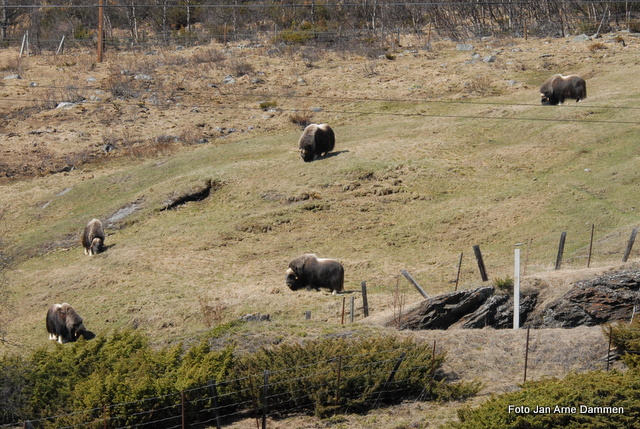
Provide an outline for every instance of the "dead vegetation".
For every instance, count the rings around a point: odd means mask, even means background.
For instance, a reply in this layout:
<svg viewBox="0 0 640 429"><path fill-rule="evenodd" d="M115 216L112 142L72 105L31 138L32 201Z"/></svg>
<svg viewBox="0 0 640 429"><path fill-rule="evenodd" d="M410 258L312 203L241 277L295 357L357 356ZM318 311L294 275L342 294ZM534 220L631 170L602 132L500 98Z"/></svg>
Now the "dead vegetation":
<svg viewBox="0 0 640 429"><path fill-rule="evenodd" d="M596 106L625 102L628 64L634 62L638 47L633 37L607 47L608 58L595 58L587 45L558 40L485 40L475 48L483 53L499 51L497 64L467 64L471 54L457 51L453 42L436 41L427 50L409 42L390 59L373 50L364 53L297 50L287 47L213 45L145 56L109 53L105 63L91 66L93 53L68 53L61 58L30 56L21 81L3 81L0 94L15 101L3 121L0 161L12 228L6 239L32 250L10 274L12 303L25 318L8 320L7 336L27 351L43 343L40 309L53 300L73 298L73 305L86 310L88 327L103 334L128 325L152 333L158 342L190 341L245 314L268 311L280 323L278 333L249 326L238 333L251 347L281 342L284 336L300 339L325 335L348 335L351 329L380 329L379 319L396 317L417 299L397 282L398 269L408 266L432 295L452 288L461 249L466 253L461 272L461 288L478 285L477 269L468 253L472 244L481 243L488 259L491 279L510 275L513 243L526 241L531 254L527 267L530 286L541 289L549 300L581 274L588 243L587 226L599 223L594 264L602 267L617 259L635 216L628 189L638 183L633 169L624 163L638 155L623 139L636 139L633 129L615 126L622 133L613 137L590 123L543 122L552 115L583 117L577 106L539 111L539 79L560 68L592 73L593 87L589 102L596 118L622 120L617 111L604 114ZM517 389L523 371L523 331L402 332L446 350L449 375L463 379L480 379L487 394ZM371 319L362 320L362 308L356 308L357 327L339 325L342 300L310 293L292 293L283 286L284 267L290 256L309 251L344 259L349 275L347 289L358 296L360 280L370 284ZM597 327L534 332L531 379L601 367L604 340ZM336 123L337 153L324 161L303 165L295 150L301 127L309 120ZM115 221L107 239L114 247L90 261L80 257L70 238L88 216L111 216L136 205ZM425 424L425 413L453 416L453 408L407 404L391 412L380 410L365 416L338 416L352 428L390 424ZM46 89L54 84L64 91L74 86L87 100L68 110L34 108L35 103L54 103ZM569 227L570 247L564 270L553 272L550 266L560 229ZM0 58L10 62L17 52L3 49ZM318 423L302 417L289 425L312 425ZM135 80L135 73L150 73L152 80ZM240 50L244 52L234 67L229 59ZM302 322L306 309L312 313L311 324ZM223 83L231 73L236 83Z"/></svg>

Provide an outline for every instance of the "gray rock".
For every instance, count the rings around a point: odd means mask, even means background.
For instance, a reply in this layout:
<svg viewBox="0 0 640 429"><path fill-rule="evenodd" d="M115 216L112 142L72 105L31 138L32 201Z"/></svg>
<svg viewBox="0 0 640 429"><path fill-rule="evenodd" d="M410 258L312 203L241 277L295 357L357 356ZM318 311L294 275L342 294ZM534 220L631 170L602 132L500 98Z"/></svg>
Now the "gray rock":
<svg viewBox="0 0 640 429"><path fill-rule="evenodd" d="M22 78L19 74L15 73L17 74L12 74L5 77L4 78L5 80L12 79L22 79Z"/></svg>
<svg viewBox="0 0 640 429"><path fill-rule="evenodd" d="M228 75L223 79L223 83L226 84L234 84L236 81L232 76Z"/></svg>
<svg viewBox="0 0 640 429"><path fill-rule="evenodd" d="M456 50L459 51L470 51L474 50L474 46L471 44L463 44L461 43L456 45Z"/></svg>
<svg viewBox="0 0 640 429"><path fill-rule="evenodd" d="M551 303L532 319L529 324L531 327L560 328L571 328L579 326L594 326L617 321L630 321L640 288L640 271L623 271L604 275L593 279L576 283L571 290L559 299Z"/></svg>
<svg viewBox="0 0 640 429"><path fill-rule="evenodd" d="M575 42L582 42L590 40L592 38L585 34L581 34L581 35L576 36L570 41Z"/></svg>
<svg viewBox="0 0 640 429"><path fill-rule="evenodd" d="M56 109L61 109L68 110L73 108L77 105L75 103L69 102L60 102L56 107Z"/></svg>
<svg viewBox="0 0 640 429"><path fill-rule="evenodd" d="M247 322L256 321L260 322L261 321L271 321L270 316L271 315L258 313L252 313L254 314L249 314L239 317L239 321L240 320Z"/></svg>
<svg viewBox="0 0 640 429"><path fill-rule="evenodd" d="M483 287L473 290L461 291L445 294L424 300L418 308L403 316L400 325L400 329L409 329L413 330L424 329L446 329L455 323L459 321L462 317L475 311L494 293L494 287Z"/></svg>
<svg viewBox="0 0 640 429"><path fill-rule="evenodd" d="M492 63L496 61L497 57L493 55L488 55L483 58L483 62L488 63Z"/></svg>

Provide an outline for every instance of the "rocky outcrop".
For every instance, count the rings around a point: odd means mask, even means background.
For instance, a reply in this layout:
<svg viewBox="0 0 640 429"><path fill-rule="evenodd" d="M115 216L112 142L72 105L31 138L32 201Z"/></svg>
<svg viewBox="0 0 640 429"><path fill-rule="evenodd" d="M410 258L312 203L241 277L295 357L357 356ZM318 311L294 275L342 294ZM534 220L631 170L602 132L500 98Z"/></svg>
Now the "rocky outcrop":
<svg viewBox="0 0 640 429"><path fill-rule="evenodd" d="M511 328L513 324L513 299L507 294L494 294L495 290L493 287L482 287L477 289L456 292L445 294L424 300L418 307L406 313L400 319L399 329L421 330L426 329L447 329L454 325L464 328L482 328L489 326L500 328ZM526 320L527 315L532 311L537 301L537 292L533 292L522 295L520 307L521 320Z"/></svg>
<svg viewBox="0 0 640 429"><path fill-rule="evenodd" d="M486 287L473 290L460 291L429 298L422 302L418 308L404 315L401 320L400 329L410 329L414 330L429 329L446 329L458 321L462 317L475 311L493 294L495 288L489 287Z"/></svg>
<svg viewBox="0 0 640 429"><path fill-rule="evenodd" d="M541 327L554 328L569 328L579 326L593 326L623 320L629 321L632 315L638 299L638 292L640 288L640 271L622 271L605 275L589 280L577 282L571 290L559 299L551 303L529 322L528 326L537 328Z"/></svg>
<svg viewBox="0 0 640 429"><path fill-rule="evenodd" d="M638 300L640 285L640 269L607 274L589 280L577 282L566 294L538 309L540 291L534 290L523 292L520 299L520 322L523 327L544 328L570 328L580 326L593 326L623 320L630 320ZM453 326L464 328L477 328L492 327L498 329L513 328L513 298L505 294L496 294L493 287L481 287L476 289L449 293L426 299L415 308L407 312L397 320L388 324L404 329L416 330L435 329L447 329Z"/></svg>
<svg viewBox="0 0 640 429"><path fill-rule="evenodd" d="M492 296L479 308L474 312L466 316L461 319L461 327L470 329L475 328L483 328L489 326L498 329L509 329L513 327L513 310L514 306L513 297L505 294L497 294ZM534 309L537 303L539 292L535 291L521 293L520 302L520 321L521 325L525 323L529 315Z"/></svg>

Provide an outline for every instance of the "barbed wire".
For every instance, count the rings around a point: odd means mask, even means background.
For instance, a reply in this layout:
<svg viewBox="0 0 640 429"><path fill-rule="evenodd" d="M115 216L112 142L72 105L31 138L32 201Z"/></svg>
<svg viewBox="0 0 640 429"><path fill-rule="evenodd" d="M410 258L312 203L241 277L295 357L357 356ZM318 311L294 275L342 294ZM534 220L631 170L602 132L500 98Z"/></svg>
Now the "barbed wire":
<svg viewBox="0 0 640 429"><path fill-rule="evenodd" d="M181 418L193 423L207 424L216 421L231 422L235 420L252 416L256 418L263 413L270 415L269 411L272 407L280 418L284 408L289 416L308 411L314 402L309 393L325 389L329 397L337 394L339 387L336 380L330 377L325 377L326 373L335 374L336 368L326 371L321 367L327 364L333 365L338 357L267 373L271 375L282 374L288 372L294 374L317 366L320 371L298 377L289 377L287 381L290 385L301 384L300 388L284 391L277 391L279 385L287 383L280 381L263 383L263 374L257 374L217 383L212 380L200 386L173 393L91 409L29 421L33 424L63 421L67 419L87 415L87 420L57 427L68 429L85 426L89 423L106 424L116 429L154 427L177 428L182 427L181 423L167 427L168 422ZM400 367L394 378L376 388L363 392L362 402L378 408L381 403L380 398L402 398L407 401L423 401L428 397L426 385L418 392L406 385L407 381L420 379L410 375L414 372L414 367ZM222 395L213 396L210 392L212 385L241 385L240 381L255 378L254 388L258 397L232 403L219 404L216 408L212 405L215 399L221 402ZM383 379L389 374L393 365L398 361L398 357L367 362L364 366L373 366L375 370L364 370L368 378ZM162 407L130 413L114 415L117 408L125 408L132 404L136 409L151 401L159 402L168 398L173 402ZM420 350L420 346L417 346L343 356L343 362L367 356L385 354L391 351L400 356L402 351ZM117 422L124 417L128 419L145 416L153 416L156 412L159 418L119 426ZM309 385L302 384L308 377L318 377L319 382ZM427 349L426 354L417 354L418 359L424 355L424 361L432 360L432 354ZM358 368L360 365L343 365L342 369L345 373L350 369ZM10 428L21 423L0 424L0 428ZM350 384L349 378L342 378L340 385L345 386ZM262 391L265 387L270 390L266 397L262 397ZM229 391L226 395L238 395L242 391ZM433 369L428 364L418 368ZM205 396L193 397L205 392ZM636 354L640 352L629 351L629 354ZM162 415L162 413L173 413L173 415ZM603 333L603 343L607 338ZM633 341L639 338L630 337ZM268 405L265 411L265 400ZM351 407L347 405L347 413Z"/></svg>

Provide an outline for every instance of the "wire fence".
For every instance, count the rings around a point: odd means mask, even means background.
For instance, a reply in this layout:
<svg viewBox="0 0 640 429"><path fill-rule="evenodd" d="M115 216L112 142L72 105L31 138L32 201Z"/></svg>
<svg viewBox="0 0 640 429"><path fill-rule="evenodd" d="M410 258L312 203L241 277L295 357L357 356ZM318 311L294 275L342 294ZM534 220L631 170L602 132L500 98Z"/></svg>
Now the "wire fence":
<svg viewBox="0 0 640 429"><path fill-rule="evenodd" d="M345 411L378 408L384 404L395 403L400 399L418 401L431 399L431 387L434 383L436 354L423 347L346 356L339 356L305 365L260 373L223 381L212 380L200 386L131 402L112 404L70 413L1 425L0 429L19 426L41 428L183 428L193 424L212 424L219 428L241 419L254 418L263 422L261 427L266 428L267 418L313 412L320 404ZM382 358L390 353L396 354L396 358Z"/></svg>
<svg viewBox="0 0 640 429"><path fill-rule="evenodd" d="M388 351L368 354L338 356L304 365L271 371L267 370L247 376L221 381L212 380L202 385L140 400L107 405L69 413L0 425L2 429L17 428L48 428L65 429L78 428L113 429L136 428L184 428L192 426L224 428L236 425L240 422L254 420L256 427L269 428L270 420L312 414L320 402L331 413L348 413L376 409L399 402L420 402L433 399L431 388L442 380L442 374L433 373L437 342L433 340L433 349L414 354L418 348L401 348L392 351L395 357L388 357ZM485 364L495 361L504 366L503 378L514 377L513 384L527 381L527 371L542 369L541 375L549 369L550 349L557 349L559 341L550 334L542 333L536 341L528 330L508 330L511 335L501 337L500 349ZM590 349L578 352L584 370L611 370L611 364L618 356L612 337L619 344L627 341L637 344L638 338L627 334L614 334L611 328L601 334L597 344L591 343ZM576 367L563 362L566 367L554 376L565 375L576 371ZM575 347L574 341L565 341L560 347ZM556 350L564 359L563 350ZM437 346L439 351L443 346L441 341ZM373 384L372 379L383 381ZM630 354L639 353L631 349ZM378 357L384 353L386 358Z"/></svg>

